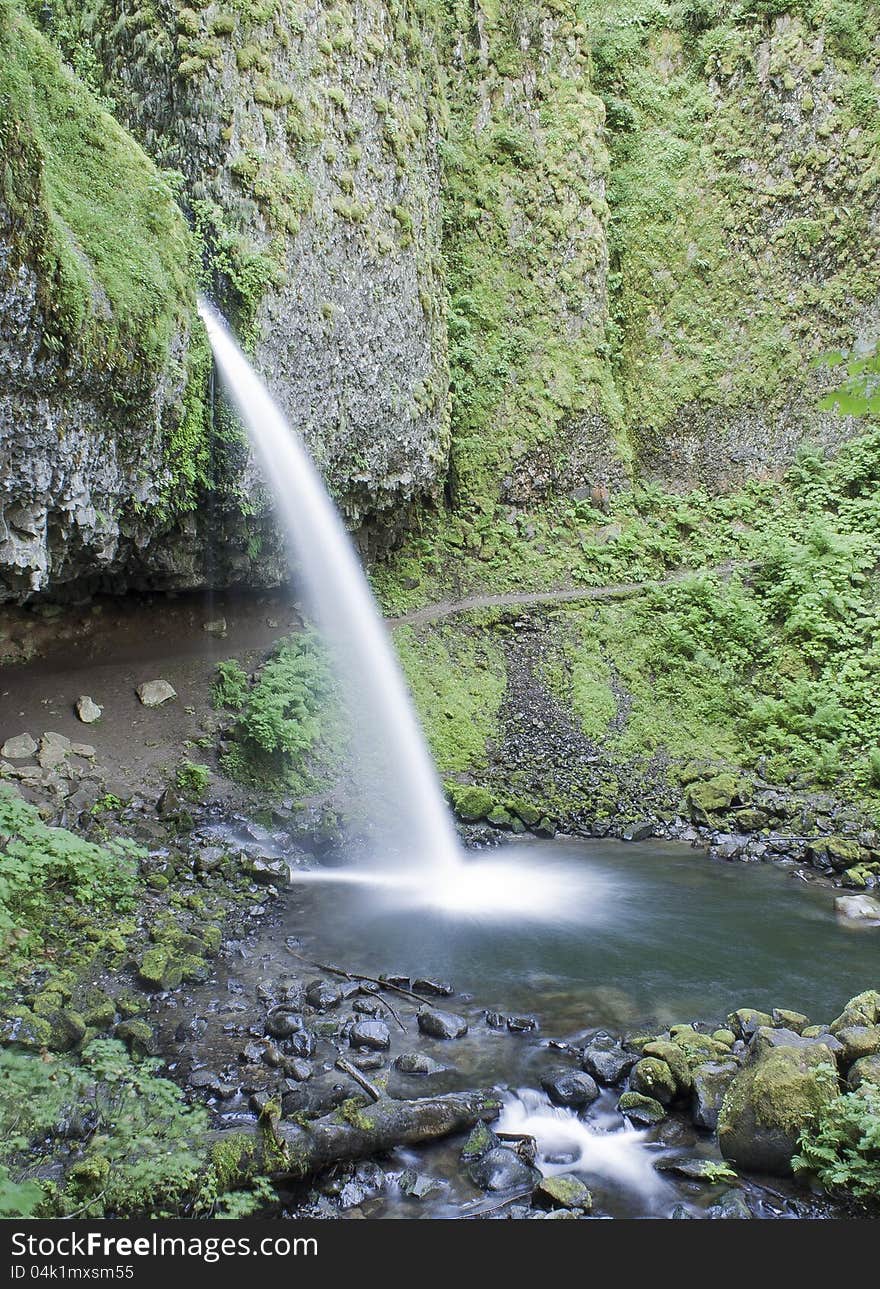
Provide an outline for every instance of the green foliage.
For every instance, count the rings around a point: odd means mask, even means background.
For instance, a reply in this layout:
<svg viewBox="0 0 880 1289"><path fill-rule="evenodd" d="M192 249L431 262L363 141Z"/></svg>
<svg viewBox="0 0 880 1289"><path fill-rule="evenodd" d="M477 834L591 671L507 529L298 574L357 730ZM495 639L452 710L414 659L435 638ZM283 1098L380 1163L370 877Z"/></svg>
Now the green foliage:
<svg viewBox="0 0 880 1289"><path fill-rule="evenodd" d="M240 712L247 698L249 684L247 675L235 658L217 663L216 674L212 690L212 703L215 709L225 708L234 712Z"/></svg>
<svg viewBox="0 0 880 1289"><path fill-rule="evenodd" d="M876 1204L880 1201L880 1088L866 1082L857 1090L839 1096L823 1109L817 1121L802 1132L799 1142L799 1152L792 1161L795 1172L815 1177L827 1191L848 1193L859 1200Z"/></svg>
<svg viewBox="0 0 880 1289"><path fill-rule="evenodd" d="M210 783L211 774L208 765L193 763L185 759L176 770L176 783L179 790L189 799L195 801L202 801L206 794Z"/></svg>
<svg viewBox="0 0 880 1289"><path fill-rule="evenodd" d="M144 852L129 842L117 839L99 847L64 829L46 826L35 809L0 785L0 934L3 938L4 958L7 967L38 952L48 942L68 934L64 921L69 901L99 918L133 908L137 874L137 860Z"/></svg>

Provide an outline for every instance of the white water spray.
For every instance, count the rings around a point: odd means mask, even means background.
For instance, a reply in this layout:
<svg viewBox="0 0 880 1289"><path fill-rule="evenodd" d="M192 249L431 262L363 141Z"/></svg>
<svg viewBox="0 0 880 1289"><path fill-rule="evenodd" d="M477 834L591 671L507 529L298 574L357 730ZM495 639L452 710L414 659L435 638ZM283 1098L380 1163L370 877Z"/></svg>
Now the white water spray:
<svg viewBox="0 0 880 1289"><path fill-rule="evenodd" d="M444 799L390 642L348 534L304 446L217 313L202 300L198 307L208 333L218 372L249 433L273 493L293 557L297 558L305 603L337 665L353 730L353 742L358 764L370 781L358 784L365 800L374 800L382 817L379 837L372 840L381 861L409 856L432 868L448 868L461 862L460 850Z"/></svg>

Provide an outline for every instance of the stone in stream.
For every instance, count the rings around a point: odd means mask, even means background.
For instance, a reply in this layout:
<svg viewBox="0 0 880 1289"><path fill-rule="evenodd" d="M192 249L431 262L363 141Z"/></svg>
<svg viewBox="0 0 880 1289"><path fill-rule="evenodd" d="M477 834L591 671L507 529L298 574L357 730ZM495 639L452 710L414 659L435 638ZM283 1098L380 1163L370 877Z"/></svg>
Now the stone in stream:
<svg viewBox="0 0 880 1289"><path fill-rule="evenodd" d="M383 1068L385 1064L385 1057L381 1052L368 1050L357 1050L351 1057L351 1064L359 1070L365 1072L375 1071Z"/></svg>
<svg viewBox="0 0 880 1289"><path fill-rule="evenodd" d="M841 921L871 926L880 925L880 901L868 895L854 895L850 896L840 896L835 899L835 910Z"/></svg>
<svg viewBox="0 0 880 1289"><path fill-rule="evenodd" d="M665 1060L649 1056L639 1060L634 1067L630 1076L630 1086L632 1090L667 1105L671 1104L678 1092L675 1076Z"/></svg>
<svg viewBox="0 0 880 1289"><path fill-rule="evenodd" d="M440 1182L436 1179L420 1173L413 1169L407 1169L401 1175L398 1181L398 1185L401 1192L408 1197L421 1200L440 1186Z"/></svg>
<svg viewBox="0 0 880 1289"><path fill-rule="evenodd" d="M337 1006L342 998L342 992L339 986L323 980L314 980L307 985L305 998L309 1006L321 1011Z"/></svg>
<svg viewBox="0 0 880 1289"><path fill-rule="evenodd" d="M666 1111L663 1105L653 1098L637 1092L628 1091L619 1098L618 1107L620 1113L630 1120L645 1125L652 1125L658 1123L666 1117Z"/></svg>
<svg viewBox="0 0 880 1289"><path fill-rule="evenodd" d="M37 743L29 733L23 733L6 740L0 749L2 756L11 760L17 760L31 758L37 751Z"/></svg>
<svg viewBox="0 0 880 1289"><path fill-rule="evenodd" d="M599 1043L592 1043L583 1049L582 1056L583 1069L600 1083L606 1086L614 1086L620 1083L636 1063L635 1056L626 1052L617 1044L606 1046Z"/></svg>
<svg viewBox="0 0 880 1289"><path fill-rule="evenodd" d="M554 1209L558 1208L586 1212L592 1210L593 1200L591 1192L579 1178L571 1174L560 1174L543 1178L535 1188L532 1195L533 1203L540 1207Z"/></svg>
<svg viewBox="0 0 880 1289"><path fill-rule="evenodd" d="M417 1052L401 1053L393 1062L393 1067L403 1074L427 1076L443 1072L447 1068L423 1053Z"/></svg>
<svg viewBox="0 0 880 1289"><path fill-rule="evenodd" d="M479 1122L471 1131L462 1149L460 1158L463 1162L467 1163L480 1158L501 1144L495 1132L484 1122Z"/></svg>
<svg viewBox="0 0 880 1289"><path fill-rule="evenodd" d="M738 1071L738 1064L733 1060L727 1061L709 1061L698 1066L693 1073L693 1090L692 1117L695 1124L699 1127L712 1132L717 1126L719 1112L727 1089Z"/></svg>
<svg viewBox="0 0 880 1289"><path fill-rule="evenodd" d="M312 1065L307 1061L300 1058L294 1057L285 1059L284 1064L284 1070L286 1075L297 1082L305 1082L311 1077L313 1072Z"/></svg>
<svg viewBox="0 0 880 1289"><path fill-rule="evenodd" d="M430 1037L443 1040L452 1040L461 1037L468 1032L468 1025L464 1018L454 1013L428 1008L422 1008L417 1015L418 1027L420 1031Z"/></svg>
<svg viewBox="0 0 880 1289"><path fill-rule="evenodd" d="M142 705L149 708L156 708L177 697L176 692L169 682L163 679L159 679L142 683L136 689L136 694Z"/></svg>
<svg viewBox="0 0 880 1289"><path fill-rule="evenodd" d="M509 1016L507 1019L507 1029L512 1032L523 1033L530 1032L538 1028L537 1020L533 1017L529 1016Z"/></svg>
<svg viewBox="0 0 880 1289"><path fill-rule="evenodd" d="M349 1032L349 1042L352 1047L363 1047L378 1051L385 1051L390 1047L391 1041L390 1031L384 1022L375 1020L364 1020L356 1023Z"/></svg>
<svg viewBox="0 0 880 1289"><path fill-rule="evenodd" d="M737 1219L741 1220L752 1219L753 1215L746 1200L738 1190L729 1190L722 1195L717 1202L708 1209L707 1217L711 1219Z"/></svg>
<svg viewBox="0 0 880 1289"><path fill-rule="evenodd" d="M82 723L89 724L97 722L101 717L103 713L103 708L94 702L94 701L89 695L80 695L76 701L75 706L75 711L78 718Z"/></svg>
<svg viewBox="0 0 880 1289"><path fill-rule="evenodd" d="M271 1009L267 1015L265 1026L267 1033L273 1037L281 1039L290 1037L294 1033L303 1029L303 1019L300 1013L285 1005L281 1005Z"/></svg>
<svg viewBox="0 0 880 1289"><path fill-rule="evenodd" d="M431 979L423 978L417 978L412 985L412 989L416 992L441 997L445 997L452 996L454 992L453 986L445 982L439 982Z"/></svg>
<svg viewBox="0 0 880 1289"><path fill-rule="evenodd" d="M523 1161L515 1151L504 1146L496 1146L469 1164L468 1175L476 1186L490 1192L500 1192L527 1188L531 1189L542 1180L540 1172Z"/></svg>
<svg viewBox="0 0 880 1289"><path fill-rule="evenodd" d="M874 1056L880 1053L880 1026L849 1026L839 1029L833 1039L842 1046L842 1063L845 1068L861 1058Z"/></svg>
<svg viewBox="0 0 880 1289"><path fill-rule="evenodd" d="M555 1105L578 1108L589 1105L599 1097L599 1090L595 1080L587 1073L577 1070L560 1070L542 1078L541 1085Z"/></svg>
<svg viewBox="0 0 880 1289"><path fill-rule="evenodd" d="M800 1033L809 1026L809 1018L803 1014L785 1009L773 1008L772 1013L772 1022L775 1027L784 1028Z"/></svg>
<svg viewBox="0 0 880 1289"><path fill-rule="evenodd" d="M735 1173L721 1161L698 1157L662 1159L656 1163L655 1168L659 1171L694 1180L703 1181L713 1184L720 1180L735 1180Z"/></svg>

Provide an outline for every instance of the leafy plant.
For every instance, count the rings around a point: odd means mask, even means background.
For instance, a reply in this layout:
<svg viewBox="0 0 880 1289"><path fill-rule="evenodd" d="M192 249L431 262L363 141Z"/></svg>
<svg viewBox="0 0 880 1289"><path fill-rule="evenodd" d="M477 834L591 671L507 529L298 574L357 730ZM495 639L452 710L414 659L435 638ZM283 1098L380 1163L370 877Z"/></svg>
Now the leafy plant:
<svg viewBox="0 0 880 1289"><path fill-rule="evenodd" d="M828 1191L845 1191L861 1201L869 1201L875 1204L880 1200L880 1087L865 1083L855 1091L838 1096L822 1111L817 1121L802 1132L799 1141L799 1151L792 1161L794 1172L814 1176Z"/></svg>

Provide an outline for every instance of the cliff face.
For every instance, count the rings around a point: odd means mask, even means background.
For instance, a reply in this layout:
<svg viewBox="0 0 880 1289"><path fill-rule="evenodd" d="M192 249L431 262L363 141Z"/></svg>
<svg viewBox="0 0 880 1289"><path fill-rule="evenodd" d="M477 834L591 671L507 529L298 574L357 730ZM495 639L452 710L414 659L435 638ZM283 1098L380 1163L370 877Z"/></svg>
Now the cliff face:
<svg viewBox="0 0 880 1289"><path fill-rule="evenodd" d="M0 352L0 595L279 578L283 564L256 473L221 403L211 407L208 351L191 314L197 283L217 296L324 470L352 526L391 532L423 497L446 496L479 527L497 510L600 484L624 488L633 473L673 486L722 488L752 475L779 473L805 438L833 444L853 427L816 407L826 378L810 361L829 348L871 347L878 333L878 83L880 18L864 0L760 0L750 6L706 0L447 0L234 0L195 4L78 0L32 9L71 73L10 0L2 0L4 71L2 286L6 303Z"/></svg>

